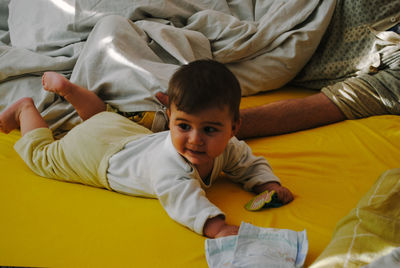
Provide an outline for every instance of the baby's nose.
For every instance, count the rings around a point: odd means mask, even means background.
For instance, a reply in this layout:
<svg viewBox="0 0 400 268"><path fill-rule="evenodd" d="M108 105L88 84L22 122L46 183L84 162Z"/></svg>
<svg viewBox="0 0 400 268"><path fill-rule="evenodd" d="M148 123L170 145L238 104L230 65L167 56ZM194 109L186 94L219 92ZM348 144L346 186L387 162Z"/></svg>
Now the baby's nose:
<svg viewBox="0 0 400 268"><path fill-rule="evenodd" d="M190 136L189 142L192 144L197 145L203 145L204 141L203 140L202 134L197 131L193 131Z"/></svg>

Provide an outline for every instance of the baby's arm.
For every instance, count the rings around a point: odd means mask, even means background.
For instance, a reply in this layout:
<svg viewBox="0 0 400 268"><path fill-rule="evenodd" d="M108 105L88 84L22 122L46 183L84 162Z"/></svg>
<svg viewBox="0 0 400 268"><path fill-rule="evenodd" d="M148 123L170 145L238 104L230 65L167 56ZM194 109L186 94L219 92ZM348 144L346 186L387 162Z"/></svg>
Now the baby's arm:
<svg viewBox="0 0 400 268"><path fill-rule="evenodd" d="M260 185L255 185L252 190L256 193L259 194L267 190L270 191L274 190L277 194L278 195L278 199L285 204L289 203L290 202L294 199L293 195L289 189L281 185L280 183L276 182L266 182L268 183L258 184Z"/></svg>
<svg viewBox="0 0 400 268"><path fill-rule="evenodd" d="M203 230L203 234L208 237L212 238L216 238L226 236L233 235L237 235L239 228L239 226L226 224L224 215L218 215L218 216L211 218L208 219L205 224Z"/></svg>
<svg viewBox="0 0 400 268"><path fill-rule="evenodd" d="M293 196L289 189L280 185L279 178L274 174L267 160L263 157L255 156L252 152L250 147L244 141L239 141L235 138L232 138L226 151L226 165L224 168L224 172L234 181L243 184L246 190L252 191L259 194L267 190L270 191L274 190L277 194L279 200L284 204L288 203L293 200Z"/></svg>

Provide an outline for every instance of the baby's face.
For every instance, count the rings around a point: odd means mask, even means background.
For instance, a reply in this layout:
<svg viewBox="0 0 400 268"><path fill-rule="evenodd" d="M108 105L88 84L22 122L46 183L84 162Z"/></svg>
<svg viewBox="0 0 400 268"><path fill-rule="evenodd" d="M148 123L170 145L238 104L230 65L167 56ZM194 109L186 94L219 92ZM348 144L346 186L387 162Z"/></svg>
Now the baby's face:
<svg viewBox="0 0 400 268"><path fill-rule="evenodd" d="M208 166L213 163L214 158L222 153L231 137L235 134L234 130L239 126L233 126L232 117L227 106L220 108L213 108L205 109L199 112L191 114L178 110L174 104L171 104L170 110L168 112L170 119L169 126L173 145L180 154L198 168L202 166Z"/></svg>

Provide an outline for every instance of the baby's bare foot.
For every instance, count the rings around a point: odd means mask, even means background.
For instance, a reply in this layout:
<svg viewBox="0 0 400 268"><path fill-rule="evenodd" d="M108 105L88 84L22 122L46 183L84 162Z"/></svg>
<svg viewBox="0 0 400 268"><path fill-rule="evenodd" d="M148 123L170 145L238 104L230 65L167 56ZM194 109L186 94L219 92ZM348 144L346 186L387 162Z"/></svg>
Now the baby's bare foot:
<svg viewBox="0 0 400 268"><path fill-rule="evenodd" d="M0 132L6 133L6 134L10 132L15 129L18 129L20 126L19 116L23 108L29 106L34 106L34 104L32 98L27 97L21 99L17 101L5 110L0 114Z"/></svg>
<svg viewBox="0 0 400 268"><path fill-rule="evenodd" d="M63 97L64 97L70 93L74 86L69 80L60 74L55 72L45 72L42 77L42 83L45 90L48 91L53 92Z"/></svg>
<svg viewBox="0 0 400 268"><path fill-rule="evenodd" d="M161 103L162 104L165 106L168 106L169 98L170 97L166 94L160 91L156 93L156 97Z"/></svg>

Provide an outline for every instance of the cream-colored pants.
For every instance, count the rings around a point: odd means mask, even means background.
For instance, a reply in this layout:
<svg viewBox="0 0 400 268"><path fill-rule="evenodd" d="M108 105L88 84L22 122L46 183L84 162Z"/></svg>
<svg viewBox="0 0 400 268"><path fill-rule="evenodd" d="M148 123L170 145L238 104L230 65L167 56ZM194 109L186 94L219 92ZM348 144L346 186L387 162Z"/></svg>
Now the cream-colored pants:
<svg viewBox="0 0 400 268"><path fill-rule="evenodd" d="M125 144L144 135L153 133L143 126L139 125L120 115L110 112L102 112L81 123L68 132L64 137L59 140L55 140L51 131L47 128L38 128L27 133L13 146L20 156L35 173L41 176L71 182L75 182L98 187L110 189L106 177L108 165L108 161L111 156L123 148Z"/></svg>

